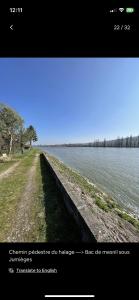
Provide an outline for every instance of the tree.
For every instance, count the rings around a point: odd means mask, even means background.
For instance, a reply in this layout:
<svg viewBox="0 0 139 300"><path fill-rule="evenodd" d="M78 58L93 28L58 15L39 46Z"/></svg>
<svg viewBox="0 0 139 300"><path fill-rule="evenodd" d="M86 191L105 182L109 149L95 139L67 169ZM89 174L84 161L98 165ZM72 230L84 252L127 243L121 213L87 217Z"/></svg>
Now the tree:
<svg viewBox="0 0 139 300"><path fill-rule="evenodd" d="M31 125L27 128L26 133L27 140L30 142L30 147L32 147L32 142L36 142L38 140L37 136L36 131L32 125Z"/></svg>
<svg viewBox="0 0 139 300"><path fill-rule="evenodd" d="M22 155L23 154L25 145L26 144L28 140L26 132L26 129L22 127L20 131L20 137L19 142Z"/></svg>
<svg viewBox="0 0 139 300"><path fill-rule="evenodd" d="M138 134L137 141L137 147L139 147L139 136Z"/></svg>
<svg viewBox="0 0 139 300"><path fill-rule="evenodd" d="M130 135L129 140L129 147L132 147L132 135Z"/></svg>
<svg viewBox="0 0 139 300"><path fill-rule="evenodd" d="M11 154L14 142L17 142L18 138L20 134L20 131L23 125L23 119L18 115L19 114L9 107L3 104L0 104L0 133L4 139L8 141L8 154Z"/></svg>
<svg viewBox="0 0 139 300"><path fill-rule="evenodd" d="M123 147L123 140L124 140L122 136L120 139L120 147Z"/></svg>
<svg viewBox="0 0 139 300"><path fill-rule="evenodd" d="M126 140L126 147L130 146L129 145L129 137L127 135Z"/></svg>
<svg viewBox="0 0 139 300"><path fill-rule="evenodd" d="M4 146L4 140L2 134L0 132L0 154L1 154L3 146Z"/></svg>
<svg viewBox="0 0 139 300"><path fill-rule="evenodd" d="M103 147L106 147L106 139L104 139L103 143Z"/></svg>

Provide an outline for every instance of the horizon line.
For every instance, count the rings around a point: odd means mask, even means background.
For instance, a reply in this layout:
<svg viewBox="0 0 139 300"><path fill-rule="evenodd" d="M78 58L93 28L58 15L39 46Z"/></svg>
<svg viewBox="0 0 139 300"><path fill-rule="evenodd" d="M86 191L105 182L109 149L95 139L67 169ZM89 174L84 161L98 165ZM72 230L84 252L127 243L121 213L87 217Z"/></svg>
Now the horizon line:
<svg viewBox="0 0 139 300"><path fill-rule="evenodd" d="M139 134L134 136L132 136L132 134L130 135L125 137L121 136L123 137L119 137L112 139L107 139L105 138L102 140L98 138L93 141L89 142L68 142L56 143L48 144L42 143L36 144L36 146L39 145L37 146L42 145L49 146L64 145L69 145L73 144L71 145L84 144L92 144L96 142L103 143L101 142L107 141L105 142L110 142L115 141L119 139L123 139L123 140L127 138L138 138L139 136Z"/></svg>

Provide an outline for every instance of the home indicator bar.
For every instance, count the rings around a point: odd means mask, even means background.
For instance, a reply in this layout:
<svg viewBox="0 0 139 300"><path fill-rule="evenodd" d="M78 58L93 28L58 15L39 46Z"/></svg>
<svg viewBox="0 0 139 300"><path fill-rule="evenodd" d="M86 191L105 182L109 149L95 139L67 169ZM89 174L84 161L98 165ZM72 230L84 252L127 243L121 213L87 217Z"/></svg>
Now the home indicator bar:
<svg viewBox="0 0 139 300"><path fill-rule="evenodd" d="M43 297L48 298L93 298L96 296L94 295L46 295Z"/></svg>

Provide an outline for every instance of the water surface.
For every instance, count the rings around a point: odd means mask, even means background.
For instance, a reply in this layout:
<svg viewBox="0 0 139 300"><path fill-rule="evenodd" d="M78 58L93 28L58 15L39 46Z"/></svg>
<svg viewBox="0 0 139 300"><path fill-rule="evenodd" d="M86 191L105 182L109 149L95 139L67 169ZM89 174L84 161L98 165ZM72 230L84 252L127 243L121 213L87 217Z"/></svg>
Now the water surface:
<svg viewBox="0 0 139 300"><path fill-rule="evenodd" d="M68 166L76 170L81 174L86 177L92 182L98 186L101 190L107 193L112 196L115 200L125 208L129 210L139 216L139 148L104 148L82 147L42 147L41 149L53 155L64 162Z"/></svg>

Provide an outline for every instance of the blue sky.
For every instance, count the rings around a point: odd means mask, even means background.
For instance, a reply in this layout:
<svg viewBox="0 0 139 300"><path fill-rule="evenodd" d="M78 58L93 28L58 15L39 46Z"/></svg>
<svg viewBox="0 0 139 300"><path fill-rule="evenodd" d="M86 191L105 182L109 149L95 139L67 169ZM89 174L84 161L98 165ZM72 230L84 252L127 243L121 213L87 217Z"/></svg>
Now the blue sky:
<svg viewBox="0 0 139 300"><path fill-rule="evenodd" d="M36 129L39 138L38 143L52 144L55 143L81 142L90 142L97 138L101 139L105 138L110 139L118 136L139 135L139 58L0 58L0 102L4 103L17 111L25 119L25 126L33 125Z"/></svg>

